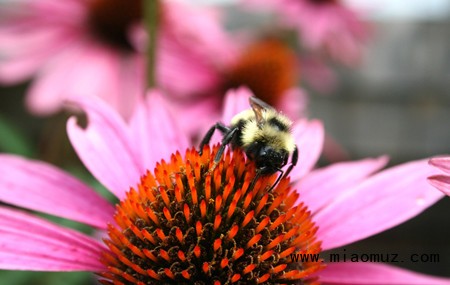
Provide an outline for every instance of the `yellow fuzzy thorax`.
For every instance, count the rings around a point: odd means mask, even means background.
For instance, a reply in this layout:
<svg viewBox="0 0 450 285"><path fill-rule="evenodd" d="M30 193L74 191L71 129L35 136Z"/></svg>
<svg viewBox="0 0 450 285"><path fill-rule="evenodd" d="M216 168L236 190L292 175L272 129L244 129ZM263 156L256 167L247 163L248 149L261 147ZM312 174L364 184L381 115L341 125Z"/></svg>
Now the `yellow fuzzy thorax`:
<svg viewBox="0 0 450 285"><path fill-rule="evenodd" d="M295 143L290 131L292 121L284 115L273 109L265 109L262 113L263 123L258 125L253 109L249 109L237 114L232 120L230 125L235 126L241 121L245 121L242 131L241 140L242 138L243 147L245 147L256 141L262 141L276 149L283 149L290 153L294 151L295 147ZM267 122L274 118L284 126L289 131L281 130L276 126Z"/></svg>

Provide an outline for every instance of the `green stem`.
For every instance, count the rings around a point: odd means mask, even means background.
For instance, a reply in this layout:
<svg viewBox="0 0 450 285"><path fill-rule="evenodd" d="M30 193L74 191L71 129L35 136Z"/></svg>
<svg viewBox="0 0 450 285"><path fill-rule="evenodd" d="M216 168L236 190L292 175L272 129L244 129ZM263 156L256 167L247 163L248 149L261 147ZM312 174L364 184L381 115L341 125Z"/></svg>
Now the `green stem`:
<svg viewBox="0 0 450 285"><path fill-rule="evenodd" d="M159 4L159 0L143 0L144 4L145 25L149 36L149 42L147 50L147 84L148 88L154 88L156 85L156 66L155 61L156 63L157 43L157 36L159 21L159 11L160 9Z"/></svg>

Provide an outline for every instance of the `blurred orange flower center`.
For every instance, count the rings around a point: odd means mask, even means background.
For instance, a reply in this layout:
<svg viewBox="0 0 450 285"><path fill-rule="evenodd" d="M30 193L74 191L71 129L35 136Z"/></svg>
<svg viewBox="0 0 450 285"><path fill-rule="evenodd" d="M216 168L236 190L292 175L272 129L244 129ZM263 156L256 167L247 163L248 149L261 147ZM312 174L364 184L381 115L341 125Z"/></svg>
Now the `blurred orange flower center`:
<svg viewBox="0 0 450 285"><path fill-rule="evenodd" d="M235 88L243 85L249 87L256 96L271 105L276 106L281 97L286 90L294 86L298 77L298 69L296 56L294 51L280 41L273 39L269 39L257 43L249 47L229 70L226 75L225 89Z"/></svg>

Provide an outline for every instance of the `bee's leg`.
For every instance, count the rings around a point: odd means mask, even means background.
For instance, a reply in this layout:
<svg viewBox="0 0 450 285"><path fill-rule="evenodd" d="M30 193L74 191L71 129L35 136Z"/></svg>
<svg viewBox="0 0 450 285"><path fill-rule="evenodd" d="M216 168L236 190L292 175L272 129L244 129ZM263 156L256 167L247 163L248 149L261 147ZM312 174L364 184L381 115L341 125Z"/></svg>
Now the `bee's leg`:
<svg viewBox="0 0 450 285"><path fill-rule="evenodd" d="M228 127L227 129L228 131L222 140L221 145L217 153L216 154L214 161L215 164L219 162L222 156L226 146L227 145L229 144L238 130L238 128L235 128L231 130Z"/></svg>
<svg viewBox="0 0 450 285"><path fill-rule="evenodd" d="M261 175L261 171L258 171L257 169L255 177L253 178L251 183L247 191L252 191L255 185L257 180L259 179Z"/></svg>
<svg viewBox="0 0 450 285"><path fill-rule="evenodd" d="M268 191L268 192L272 191L284 176L284 173L282 169L277 169L278 173L279 171L280 173L277 178L277 179L272 185Z"/></svg>
<svg viewBox="0 0 450 285"><path fill-rule="evenodd" d="M227 128L228 131L222 140L220 147L215 156L213 164L208 171L209 174L211 174L214 170L218 164L224 152L226 145L230 143L236 133L237 133L238 129L239 128L235 128L231 130L230 130ZM211 137L213 132L216 127L215 125L214 127L210 129L211 133L210 137Z"/></svg>
<svg viewBox="0 0 450 285"><path fill-rule="evenodd" d="M290 173L294 166L296 166L296 165L298 161L298 155L299 155L297 146L296 145L292 155L291 162L291 163L285 173L283 177L287 177Z"/></svg>
<svg viewBox="0 0 450 285"><path fill-rule="evenodd" d="M227 127L223 124L219 122L218 122L210 128L202 140L200 144L199 151L198 151L201 156L203 149L205 145L209 144L210 141L216 129L217 129L223 133L224 134L228 132L229 132L229 128Z"/></svg>

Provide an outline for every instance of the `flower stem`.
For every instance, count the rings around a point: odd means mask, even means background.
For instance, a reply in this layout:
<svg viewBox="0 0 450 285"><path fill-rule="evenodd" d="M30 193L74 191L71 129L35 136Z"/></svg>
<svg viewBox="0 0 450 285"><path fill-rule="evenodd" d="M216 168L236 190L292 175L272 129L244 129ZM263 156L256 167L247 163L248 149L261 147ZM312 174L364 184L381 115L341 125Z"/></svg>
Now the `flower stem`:
<svg viewBox="0 0 450 285"><path fill-rule="evenodd" d="M144 0L145 22L146 27L149 37L149 43L147 49L147 87L152 88L156 86L156 63L157 43L157 36L159 21L159 11L160 9L159 4L159 0Z"/></svg>

